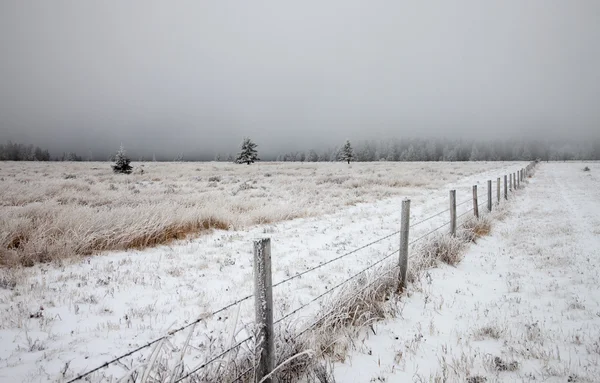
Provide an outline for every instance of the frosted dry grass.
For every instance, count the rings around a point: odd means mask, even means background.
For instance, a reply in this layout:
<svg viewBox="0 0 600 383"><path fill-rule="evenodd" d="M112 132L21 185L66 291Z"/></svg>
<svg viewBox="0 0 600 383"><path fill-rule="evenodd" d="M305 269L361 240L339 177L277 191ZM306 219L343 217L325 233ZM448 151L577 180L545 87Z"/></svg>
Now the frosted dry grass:
<svg viewBox="0 0 600 383"><path fill-rule="evenodd" d="M337 163L266 163L247 166L222 163L135 163L134 175L114 175L108 163L43 163L1 162L0 167L0 184L2 191L0 202L0 264L30 266L35 263L93 254L100 251L147 247L165 243L210 229L240 229L252 225L326 214L346 206L409 193L414 188L436 188L470 174L507 165L503 163L356 163L349 166Z"/></svg>

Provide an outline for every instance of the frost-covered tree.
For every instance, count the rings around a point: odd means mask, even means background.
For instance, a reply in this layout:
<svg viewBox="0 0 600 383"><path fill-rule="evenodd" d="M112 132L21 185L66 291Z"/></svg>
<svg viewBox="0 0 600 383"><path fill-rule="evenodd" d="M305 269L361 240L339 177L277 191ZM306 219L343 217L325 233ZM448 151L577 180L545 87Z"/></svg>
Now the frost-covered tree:
<svg viewBox="0 0 600 383"><path fill-rule="evenodd" d="M339 159L342 161L347 161L348 165L354 158L353 150L349 140L347 140L343 147L341 149L339 153Z"/></svg>
<svg viewBox="0 0 600 383"><path fill-rule="evenodd" d="M419 155L417 151L417 150L413 144L410 144L408 148L403 152L401 157L403 161L418 161L419 159Z"/></svg>
<svg viewBox="0 0 600 383"><path fill-rule="evenodd" d="M315 162L319 161L319 157L315 150L310 150L308 155L307 157L307 161L310 162Z"/></svg>
<svg viewBox="0 0 600 383"><path fill-rule="evenodd" d="M486 156L485 155L479 148L476 144L473 144L471 152L469 159L469 161L482 161L486 160Z"/></svg>
<svg viewBox="0 0 600 383"><path fill-rule="evenodd" d="M130 164L130 159L126 156L126 152L124 147L125 146L121 145L114 159L115 163L112 167L115 173L130 174L132 171L132 167Z"/></svg>
<svg viewBox="0 0 600 383"><path fill-rule="evenodd" d="M236 159L236 163L242 164L243 163L250 164L260 160L258 157L256 147L258 146L248 138L244 138L244 139L241 145L241 149Z"/></svg>

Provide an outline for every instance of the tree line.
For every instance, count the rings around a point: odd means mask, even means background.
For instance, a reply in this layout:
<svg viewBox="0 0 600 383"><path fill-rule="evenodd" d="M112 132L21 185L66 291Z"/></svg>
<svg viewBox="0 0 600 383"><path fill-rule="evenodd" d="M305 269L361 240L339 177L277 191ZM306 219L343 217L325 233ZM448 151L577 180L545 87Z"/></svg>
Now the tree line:
<svg viewBox="0 0 600 383"><path fill-rule="evenodd" d="M43 150L37 146L14 143L8 140L6 144L0 144L0 160L15 161L50 161L50 154L48 150Z"/></svg>
<svg viewBox="0 0 600 383"><path fill-rule="evenodd" d="M514 140L492 141L479 141L436 139L397 139L386 141L363 141L353 146L351 160L361 162L384 161L522 161L539 159L545 161L589 160L600 160L600 140L587 143L570 143ZM295 151L281 153L276 156L275 161L323 162L346 161L348 156L347 142L342 145L321 150Z"/></svg>
<svg viewBox="0 0 600 383"><path fill-rule="evenodd" d="M435 139L394 139L383 141L363 141L356 143L347 141L338 146L321 149L281 152L279 154L261 155L262 160L270 161L319 162L348 161L368 162L375 161L514 161L539 159L545 161L588 160L600 160L600 140L585 142L565 142L506 140L482 141ZM82 157L73 152L65 153L52 159L49 152L36 146L7 141L6 144L0 144L0 160L19 161L84 161ZM231 154L218 154L214 157L215 161L250 163L258 160L258 146L250 138L245 138L236 157ZM182 153L176 161L183 161ZM86 160L91 160L91 155Z"/></svg>

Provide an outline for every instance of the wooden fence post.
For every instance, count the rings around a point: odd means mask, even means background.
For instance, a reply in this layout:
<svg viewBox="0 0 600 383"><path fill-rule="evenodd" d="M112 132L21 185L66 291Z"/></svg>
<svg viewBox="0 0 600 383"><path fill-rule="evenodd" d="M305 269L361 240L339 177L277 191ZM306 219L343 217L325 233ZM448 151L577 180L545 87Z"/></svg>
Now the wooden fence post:
<svg viewBox="0 0 600 383"><path fill-rule="evenodd" d="M512 180L513 176L512 178L512 174L513 173L509 174L509 191L511 191L512 193L513 189Z"/></svg>
<svg viewBox="0 0 600 383"><path fill-rule="evenodd" d="M400 238L399 261L399 268L400 270L399 275L398 292L402 292L406 286L406 279L408 264L408 252L410 217L410 199L406 199L402 202L401 221Z"/></svg>
<svg viewBox="0 0 600 383"><path fill-rule="evenodd" d="M487 183L488 194L488 198L487 202L488 212L491 212L492 210L492 180L488 180Z"/></svg>
<svg viewBox="0 0 600 383"><path fill-rule="evenodd" d="M520 169L519 172L519 178L521 184L524 180L523 179L523 169Z"/></svg>
<svg viewBox="0 0 600 383"><path fill-rule="evenodd" d="M501 179L499 176L497 179L497 202L499 205L501 198Z"/></svg>
<svg viewBox="0 0 600 383"><path fill-rule="evenodd" d="M456 190L450 190L450 234L453 236L457 235L456 234Z"/></svg>
<svg viewBox="0 0 600 383"><path fill-rule="evenodd" d="M473 185L473 209L475 218L479 218L478 205L477 186L478 185Z"/></svg>
<svg viewBox="0 0 600 383"><path fill-rule="evenodd" d="M274 366L274 340L273 317L272 285L271 266L271 247L269 238L265 238L254 241L254 278L255 290L254 294L255 298L256 342L255 344L258 360L255 367L255 382L259 382L273 370ZM273 379L268 377L265 382L271 383Z"/></svg>
<svg viewBox="0 0 600 383"><path fill-rule="evenodd" d="M508 190L507 179L507 175L504 175L504 197L506 201L508 198Z"/></svg>

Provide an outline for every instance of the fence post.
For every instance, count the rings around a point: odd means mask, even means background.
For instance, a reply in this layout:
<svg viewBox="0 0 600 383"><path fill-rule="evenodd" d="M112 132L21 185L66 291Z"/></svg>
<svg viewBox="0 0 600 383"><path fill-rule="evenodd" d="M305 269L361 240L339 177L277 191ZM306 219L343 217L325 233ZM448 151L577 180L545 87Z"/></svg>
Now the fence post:
<svg viewBox="0 0 600 383"><path fill-rule="evenodd" d="M512 193L513 189L512 180L513 176L512 178L512 174L513 173L509 174L509 191L511 191Z"/></svg>
<svg viewBox="0 0 600 383"><path fill-rule="evenodd" d="M487 202L488 212L491 212L492 210L492 180L488 180L487 182L488 192L488 198Z"/></svg>
<svg viewBox="0 0 600 383"><path fill-rule="evenodd" d="M507 179L507 175L504 175L504 197L506 201L508 198L508 190Z"/></svg>
<svg viewBox="0 0 600 383"><path fill-rule="evenodd" d="M475 218L479 218L478 205L477 186L478 185L473 185L473 209Z"/></svg>
<svg viewBox="0 0 600 383"><path fill-rule="evenodd" d="M402 202L401 221L400 238L399 261L399 282L397 291L402 292L406 286L406 279L408 264L408 245L409 237L410 215L410 199L406 199Z"/></svg>
<svg viewBox="0 0 600 383"><path fill-rule="evenodd" d="M456 234L456 190L450 190L450 234L453 236L457 235Z"/></svg>
<svg viewBox="0 0 600 383"><path fill-rule="evenodd" d="M522 172L520 169L518 173L519 179L519 184L521 184L523 180L522 176Z"/></svg>
<svg viewBox="0 0 600 383"><path fill-rule="evenodd" d="M256 366L255 375L256 382L260 381L272 371L274 366L274 342L273 319L272 285L271 266L271 247L269 238L264 238L254 241L254 270L256 331L256 352L258 359ZM273 378L267 378L265 382L271 383Z"/></svg>
<svg viewBox="0 0 600 383"><path fill-rule="evenodd" d="M499 205L501 198L501 190L500 192L501 184L501 179L499 176L497 179L497 201Z"/></svg>

